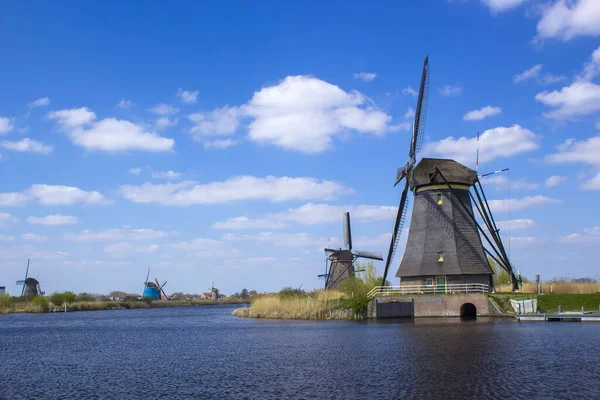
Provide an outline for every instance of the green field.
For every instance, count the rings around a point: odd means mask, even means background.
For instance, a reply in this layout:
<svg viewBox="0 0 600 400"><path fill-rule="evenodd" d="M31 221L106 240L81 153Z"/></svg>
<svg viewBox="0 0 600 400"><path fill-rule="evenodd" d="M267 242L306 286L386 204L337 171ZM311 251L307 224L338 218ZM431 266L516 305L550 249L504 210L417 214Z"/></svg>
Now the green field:
<svg viewBox="0 0 600 400"><path fill-rule="evenodd" d="M585 311L599 311L600 301L600 293L582 294L544 294L538 295L532 294L510 293L496 293L489 296L497 303L504 313L511 314L515 314L510 305L510 299L520 300L538 298L538 311L549 313L558 311L558 305L562 306L562 311L581 311L582 305Z"/></svg>

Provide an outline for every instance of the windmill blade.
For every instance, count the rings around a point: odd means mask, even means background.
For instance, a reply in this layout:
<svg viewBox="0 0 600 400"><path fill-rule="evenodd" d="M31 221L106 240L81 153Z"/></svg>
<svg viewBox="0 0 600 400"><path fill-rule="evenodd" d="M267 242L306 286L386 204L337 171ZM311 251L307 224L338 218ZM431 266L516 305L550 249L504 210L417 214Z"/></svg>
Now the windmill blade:
<svg viewBox="0 0 600 400"><path fill-rule="evenodd" d="M349 212L345 212L344 215L344 242L345 244L348 248L348 250L352 250L352 241L351 234L350 217Z"/></svg>
<svg viewBox="0 0 600 400"><path fill-rule="evenodd" d="M161 284L161 288L165 288L164 287L167 283L167 281L164 281L162 285Z"/></svg>
<svg viewBox="0 0 600 400"><path fill-rule="evenodd" d="M407 204L407 198L409 186L409 182L410 181L406 180L405 187L402 193L397 215L396 218L393 232L388 253L381 286L384 286L387 276L389 268L394 256L402 230L406 216Z"/></svg>
<svg viewBox="0 0 600 400"><path fill-rule="evenodd" d="M421 148L425 129L427 112L429 84L429 70L428 55L424 62L418 98L413 127L413 133L409 155L410 158L416 158L416 154Z"/></svg>
<svg viewBox="0 0 600 400"><path fill-rule="evenodd" d="M148 269L147 276L145 282L146 286L147 285L149 277L150 270L150 266Z"/></svg>
<svg viewBox="0 0 600 400"><path fill-rule="evenodd" d="M357 257L361 258L365 258L370 259L383 261L382 253L381 252L361 251L355 250L354 253Z"/></svg>
<svg viewBox="0 0 600 400"><path fill-rule="evenodd" d="M26 270L25 279L25 281L28 277L28 273L30 265L30 259L28 259Z"/></svg>
<svg viewBox="0 0 600 400"><path fill-rule="evenodd" d="M402 182L400 181L406 177L406 168L402 167L404 168L398 168L396 178L394 185L394 188L398 183Z"/></svg>

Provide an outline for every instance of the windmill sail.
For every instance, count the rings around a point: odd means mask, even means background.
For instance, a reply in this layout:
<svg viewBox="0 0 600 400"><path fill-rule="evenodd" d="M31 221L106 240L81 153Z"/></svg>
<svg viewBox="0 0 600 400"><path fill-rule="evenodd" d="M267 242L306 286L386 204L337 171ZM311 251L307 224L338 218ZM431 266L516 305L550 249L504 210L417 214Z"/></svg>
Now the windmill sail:
<svg viewBox="0 0 600 400"><path fill-rule="evenodd" d="M344 242L348 249L348 250L352 250L352 243L351 232L350 221L350 217L348 212L344 212Z"/></svg>
<svg viewBox="0 0 600 400"><path fill-rule="evenodd" d="M381 260L383 260L382 254L380 252L362 251L354 251L354 253L357 257L370 259L383 261Z"/></svg>
<svg viewBox="0 0 600 400"><path fill-rule="evenodd" d="M429 70L428 55L424 62L416 110L415 111L415 117L413 127L413 133L409 155L410 158L414 158L416 154L420 149L421 147L425 129L427 113L429 81Z"/></svg>

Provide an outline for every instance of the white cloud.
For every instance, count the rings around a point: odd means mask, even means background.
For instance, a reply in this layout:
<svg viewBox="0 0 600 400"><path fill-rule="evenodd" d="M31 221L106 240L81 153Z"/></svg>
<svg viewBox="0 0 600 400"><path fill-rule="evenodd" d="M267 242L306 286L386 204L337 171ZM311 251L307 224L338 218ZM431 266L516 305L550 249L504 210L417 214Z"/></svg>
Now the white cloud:
<svg viewBox="0 0 600 400"><path fill-rule="evenodd" d="M165 129L169 127L177 125L178 121L179 121L178 118L171 119L167 117L158 117L155 123L156 128L160 130Z"/></svg>
<svg viewBox="0 0 600 400"><path fill-rule="evenodd" d="M497 200L491 200L488 202L492 212L498 212L517 211L529 208L540 207L547 205L563 204L562 200L555 199L540 195L535 196L529 196L520 198Z"/></svg>
<svg viewBox="0 0 600 400"><path fill-rule="evenodd" d="M26 194L17 192L12 192L8 193L0 193L0 206L24 206L28 202L29 198Z"/></svg>
<svg viewBox="0 0 600 400"><path fill-rule="evenodd" d="M222 249L225 247L225 243L221 241L212 239L202 238L200 237L195 239L173 243L167 245L168 247L180 250L186 252L205 252L210 251L216 249Z"/></svg>
<svg viewBox="0 0 600 400"><path fill-rule="evenodd" d="M541 64L537 64L532 67L531 68L526 70L520 74L515 75L513 78L513 83L517 83L539 77L540 72L542 69L543 65Z"/></svg>
<svg viewBox="0 0 600 400"><path fill-rule="evenodd" d="M200 184L194 181L186 181L175 183L156 184L146 183L140 186L126 185L121 186L120 190L123 197L133 202L140 203L149 203L167 205L218 204L243 200L265 200L273 202L278 202L292 200L307 200L311 199L328 200L346 194L353 193L353 190L335 182L326 180L320 181L314 178L297 178L268 176L264 178L259 178L252 176L239 176L230 178L225 181Z"/></svg>
<svg viewBox="0 0 600 400"><path fill-rule="evenodd" d="M561 176L554 175L550 177L545 181L545 185L548 187L555 187L560 185L566 182L568 178Z"/></svg>
<svg viewBox="0 0 600 400"><path fill-rule="evenodd" d="M45 236L37 235L29 233L27 233L21 235L21 239L26 241L37 242L42 242L47 240L48 238Z"/></svg>
<svg viewBox="0 0 600 400"><path fill-rule="evenodd" d="M17 218L8 213L0 212L0 227L5 227L13 224L17 222Z"/></svg>
<svg viewBox="0 0 600 400"><path fill-rule="evenodd" d="M89 192L75 187L60 185L34 184L24 193L38 200L39 203L46 205L72 205L76 204L97 205L109 204L113 202L107 199L100 193L96 191Z"/></svg>
<svg viewBox="0 0 600 400"><path fill-rule="evenodd" d="M49 113L48 117L57 121L67 133L73 143L91 151L95 150L113 152L118 151L137 150L157 152L166 151L171 151L174 145L174 140L162 137L152 132L148 132L142 127L128 121L111 118L96 121L96 114L84 107L78 109L62 110Z"/></svg>
<svg viewBox="0 0 600 400"><path fill-rule="evenodd" d="M527 129L516 124L511 127L498 127L484 131L480 136L479 147L480 145L479 160L481 164L499 158L505 158L537 149L540 136ZM457 139L453 137L449 137L440 141L427 143L424 149L424 153L453 159L462 163L471 164L475 161L475 157L477 150L477 138L471 138L461 137Z"/></svg>
<svg viewBox="0 0 600 400"><path fill-rule="evenodd" d="M44 154L48 154L52 152L54 148L52 145L47 145L37 141L27 138L25 138L19 141L4 141L0 143L0 146L8 150L20 152L31 152Z"/></svg>
<svg viewBox="0 0 600 400"><path fill-rule="evenodd" d="M586 140L578 141L574 139L568 139L562 144L558 146L559 153L557 153L546 156L546 161L553 163L579 163L581 162L591 164L600 167L600 136L595 136Z"/></svg>
<svg viewBox="0 0 600 400"><path fill-rule="evenodd" d="M26 222L33 224L53 226L62 225L68 225L77 224L79 221L77 217L73 216L68 216L57 214L52 214L42 217L37 217L33 216L27 217Z"/></svg>
<svg viewBox="0 0 600 400"><path fill-rule="evenodd" d="M157 179L167 179L172 180L177 179L181 177L181 173L173 171L174 170L170 170L166 171L158 171L152 172L152 178Z"/></svg>
<svg viewBox="0 0 600 400"><path fill-rule="evenodd" d="M504 12L518 7L524 3L529 0L481 0L481 3L488 7L493 15L494 14Z"/></svg>
<svg viewBox="0 0 600 400"><path fill-rule="evenodd" d="M478 110L473 110L466 113L463 117L464 120L468 121L481 120L487 117L496 115L502 112L500 107L486 106Z"/></svg>
<svg viewBox="0 0 600 400"><path fill-rule="evenodd" d="M236 140L228 139L224 139L222 140L216 140L206 141L202 144L205 146L203 147L209 149L213 148L218 149L223 149L231 147L239 144L240 142Z"/></svg>
<svg viewBox="0 0 600 400"><path fill-rule="evenodd" d="M117 105L117 107L121 108L122 109L127 109L131 108L134 104L133 101L124 99L121 99Z"/></svg>
<svg viewBox="0 0 600 400"><path fill-rule="evenodd" d="M354 73L353 76L354 79L358 79L362 80L366 82L369 82L375 79L377 75L376 73L362 72L358 73Z"/></svg>
<svg viewBox="0 0 600 400"><path fill-rule="evenodd" d="M415 115L415 111L412 107L408 107L408 109L406 113L404 114L404 118L406 119L410 119L414 117Z"/></svg>
<svg viewBox="0 0 600 400"><path fill-rule="evenodd" d="M396 217L397 207L389 206L358 205L356 206L337 206L325 204L318 204L308 203L296 208L291 208L284 212L268 214L254 218L243 216L228 219L214 224L212 228L219 229L279 229L286 228L290 222L309 225L313 225L325 223L333 223L337 222L342 226L342 216L345 211L350 212L351 220L352 223L364 223L387 220L392 220Z"/></svg>
<svg viewBox="0 0 600 400"><path fill-rule="evenodd" d="M600 36L600 3L596 0L559 0L544 9L540 20L537 25L537 40L548 38L557 38L565 41L569 41L578 36Z"/></svg>
<svg viewBox="0 0 600 400"><path fill-rule="evenodd" d="M557 240L564 243L583 244L597 244L600 240L600 226L596 226L591 228L584 228L581 233L574 233L567 236L561 237Z"/></svg>
<svg viewBox="0 0 600 400"><path fill-rule="evenodd" d="M577 81L568 86L566 86L559 90L550 92L545 91L540 93L535 96L536 100L549 107L556 108L553 111L544 113L545 117L557 119L567 119L573 117L587 115L591 114L600 110L600 86L591 82L581 81Z"/></svg>
<svg viewBox="0 0 600 400"><path fill-rule="evenodd" d="M556 75L549 73L547 73L539 79L539 82L543 84L548 84L546 85L557 83L563 81L567 79L567 77L562 75Z"/></svg>
<svg viewBox="0 0 600 400"><path fill-rule="evenodd" d="M117 228L110 229L98 230L97 231L85 229L76 234L70 233L63 236L64 239L82 242L105 241L109 241L154 240L164 238L170 235L168 232L150 229Z"/></svg>
<svg viewBox="0 0 600 400"><path fill-rule="evenodd" d="M402 94L408 94L413 96L417 96L418 94L418 92L410 86L403 89L402 90Z"/></svg>
<svg viewBox="0 0 600 400"><path fill-rule="evenodd" d="M218 108L210 112L204 113L197 113L191 114L187 117L196 125L189 130L195 140L200 141L204 140L207 136L224 135L230 135L235 133L239 124L239 120L241 113L239 108L226 105L222 108Z"/></svg>
<svg viewBox="0 0 600 400"><path fill-rule="evenodd" d="M50 103L50 98L48 97L43 97L29 103L28 102L28 107L33 108L37 107L48 106Z"/></svg>
<svg viewBox="0 0 600 400"><path fill-rule="evenodd" d="M185 91L180 88L179 88L177 93L177 97L179 98L181 102L189 104L191 103L195 103L197 101L198 91Z"/></svg>
<svg viewBox="0 0 600 400"><path fill-rule="evenodd" d="M104 252L114 257L123 257L131 253L152 253L157 251L159 247L157 244L153 244L142 246L134 246L129 243L125 242L120 242L108 245L104 248Z"/></svg>
<svg viewBox="0 0 600 400"><path fill-rule="evenodd" d="M139 176L141 174L142 170L143 169L138 167L134 167L132 168L131 168L127 171L132 175Z"/></svg>
<svg viewBox="0 0 600 400"><path fill-rule="evenodd" d="M274 145L285 149L309 153L320 152L330 147L335 136L345 131L353 131L378 135L384 135L390 128L391 116L369 105L364 106L368 99L358 92L346 92L337 86L316 78L305 76L288 76L276 86L262 87L244 108L245 115L253 119L249 126L248 139L260 143Z"/></svg>
<svg viewBox="0 0 600 400"><path fill-rule="evenodd" d="M533 219L515 219L508 221L497 221L496 226L502 231L507 231L510 229L511 231L518 230L524 230L531 229L535 225Z"/></svg>
<svg viewBox="0 0 600 400"><path fill-rule="evenodd" d="M583 80L590 80L594 78L600 74L600 46L592 53L591 60L587 62L584 66L583 70Z"/></svg>
<svg viewBox="0 0 600 400"><path fill-rule="evenodd" d="M600 173L599 173L595 175L595 176L588 180L583 183L580 187L581 189L586 190L600 190Z"/></svg>
<svg viewBox="0 0 600 400"><path fill-rule="evenodd" d="M14 127L11 123L10 119L5 117L0 117L0 135L6 134L14 129Z"/></svg>
<svg viewBox="0 0 600 400"><path fill-rule="evenodd" d="M157 115L164 116L170 116L179 113L179 109L170 105L162 103L155 106L149 109L149 111Z"/></svg>
<svg viewBox="0 0 600 400"><path fill-rule="evenodd" d="M446 97L457 96L461 94L463 90L462 86L458 85L445 85L439 89L439 91L441 95Z"/></svg>

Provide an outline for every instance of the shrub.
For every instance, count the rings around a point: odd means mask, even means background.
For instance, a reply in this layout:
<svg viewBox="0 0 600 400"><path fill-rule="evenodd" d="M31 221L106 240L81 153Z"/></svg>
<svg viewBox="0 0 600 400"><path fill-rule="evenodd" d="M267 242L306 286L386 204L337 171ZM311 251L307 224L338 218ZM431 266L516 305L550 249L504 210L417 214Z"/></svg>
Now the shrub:
<svg viewBox="0 0 600 400"><path fill-rule="evenodd" d="M77 298L77 296L74 292L70 291L65 291L63 294L62 292L63 300L66 303L70 303L74 302Z"/></svg>
<svg viewBox="0 0 600 400"><path fill-rule="evenodd" d="M55 306L60 306L64 304L65 300L63 293L53 292L49 299Z"/></svg>
<svg viewBox="0 0 600 400"><path fill-rule="evenodd" d="M9 308L10 307L12 303L12 298L7 294L3 294L5 295L0 295L0 313L7 313Z"/></svg>
<svg viewBox="0 0 600 400"><path fill-rule="evenodd" d="M49 308L49 303L50 301L48 297L44 296L37 296L33 298L32 303L32 304L38 311L47 312Z"/></svg>

